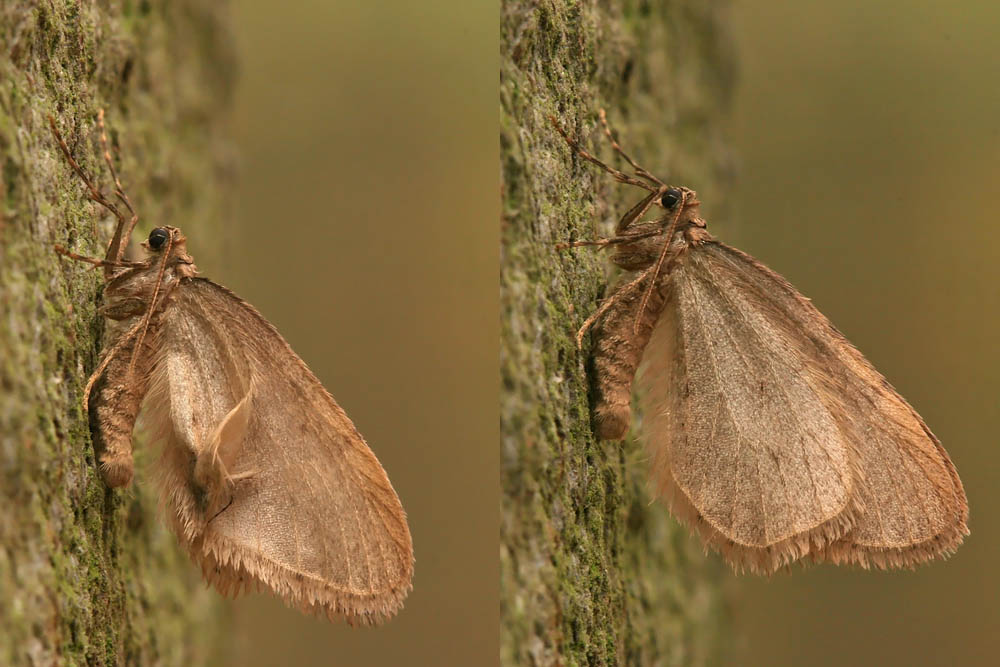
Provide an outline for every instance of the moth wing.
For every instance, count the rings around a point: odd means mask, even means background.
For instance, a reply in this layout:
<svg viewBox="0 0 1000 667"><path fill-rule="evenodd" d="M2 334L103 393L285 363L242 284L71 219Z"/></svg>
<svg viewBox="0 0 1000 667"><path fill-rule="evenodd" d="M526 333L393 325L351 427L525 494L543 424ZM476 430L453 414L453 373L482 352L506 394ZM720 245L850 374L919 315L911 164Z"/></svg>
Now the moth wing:
<svg viewBox="0 0 1000 667"><path fill-rule="evenodd" d="M840 414L839 423L854 443L859 456L858 500L865 510L851 531L840 540L814 556L819 560L856 563L865 567L909 567L956 550L967 533L968 506L964 489L949 455L918 414L843 335L785 280L742 252L720 245L715 252L750 281L755 272L771 283L765 289L778 301L783 301L790 316L798 316L796 324L817 340L822 340L840 363L831 359L828 365L835 377L834 394L826 394L832 411Z"/></svg>
<svg viewBox="0 0 1000 667"><path fill-rule="evenodd" d="M882 566L911 565L955 549L966 529L967 506L961 484L949 457L916 413L811 303L783 279L746 254L717 242L691 246L669 278L670 300L649 348L658 358L653 367L670 371L670 382L653 381L648 409L651 442L666 442L656 469L666 492L677 499L681 511L704 516L709 528L703 529L735 564L768 571L809 553L814 559ZM719 443L712 444L710 416L728 410L732 412ZM729 470L720 482L705 479L709 471ZM718 514L730 508L734 519L718 521ZM722 542L713 530L736 543Z"/></svg>
<svg viewBox="0 0 1000 667"><path fill-rule="evenodd" d="M830 381L811 359L812 340L783 319L782 313L764 306L740 275L725 267L719 272L711 244L687 248L673 265L664 285L667 301L646 348L640 378L644 399L644 429L651 451L653 476L677 515L689 523L736 568L769 572L841 537L851 528L861 510L856 498L855 454L824 400L824 387Z"/></svg>
<svg viewBox="0 0 1000 667"><path fill-rule="evenodd" d="M203 278L186 278L178 285L162 315L159 352L147 405L164 444L162 472L163 499L176 531L209 580L224 594L264 585L302 610L365 623L379 622L397 612L410 588L413 568L412 543L403 508L384 471L349 418L279 334L260 314L229 291Z"/></svg>

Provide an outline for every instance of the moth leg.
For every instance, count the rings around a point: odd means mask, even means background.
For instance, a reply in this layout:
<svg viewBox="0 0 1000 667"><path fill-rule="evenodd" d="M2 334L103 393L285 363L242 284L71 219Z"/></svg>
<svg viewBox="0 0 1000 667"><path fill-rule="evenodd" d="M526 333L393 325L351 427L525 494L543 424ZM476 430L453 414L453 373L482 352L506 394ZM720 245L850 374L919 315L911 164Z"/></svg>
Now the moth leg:
<svg viewBox="0 0 1000 667"><path fill-rule="evenodd" d="M144 314L148 307L147 302L140 297L125 297L113 303L104 305L99 308L98 312L108 319L119 321Z"/></svg>
<svg viewBox="0 0 1000 667"><path fill-rule="evenodd" d="M128 242L131 231L138 219L132 208L130 203L123 193L115 175L116 185L116 194L126 205L132 215L131 221L127 219L123 212L97 188L74 158L57 127L53 117L48 117L51 130L64 156L74 171L83 182L88 191L88 197L108 210L117 218L118 222L115 233L109 245L105 258L106 264L101 264L104 268L105 278L109 280L112 276L112 268L120 262ZM105 145L105 152L110 163L110 156L106 149L106 139L103 128L103 109L99 115L99 123L102 135L102 141ZM122 234L128 224L128 234Z"/></svg>
<svg viewBox="0 0 1000 667"><path fill-rule="evenodd" d="M617 289L583 324L577 334L576 340L578 349L582 349L583 338L588 330L611 308L630 292L638 286L652 272L654 267L650 267L641 273L633 280L629 283Z"/></svg>
<svg viewBox="0 0 1000 667"><path fill-rule="evenodd" d="M616 234L623 234L639 219L646 213L656 200L660 198L667 190L667 186L662 186L661 188L653 192L638 203L625 213L615 227ZM666 217L651 222L656 223L662 223Z"/></svg>
<svg viewBox="0 0 1000 667"><path fill-rule="evenodd" d="M57 253L73 260L92 264L96 267L115 268L131 268L144 265L144 262L120 261L113 261L80 255L66 249L61 244L54 244L53 247Z"/></svg>
<svg viewBox="0 0 1000 667"><path fill-rule="evenodd" d="M661 235L662 233L658 229L638 234L619 236L588 241L560 242L555 245L557 250L565 250L570 248L579 247L592 246L605 247L610 245L635 242L635 241Z"/></svg>
<svg viewBox="0 0 1000 667"><path fill-rule="evenodd" d="M113 251L115 263L121 261L135 226L138 220L138 216L133 207L130 200L124 191L121 183L112 161L108 145L104 122L104 110L100 109L98 113L98 123L100 131L100 139L102 146L104 160L108 167L115 185L115 194L126 207L131 215L127 228L122 235L122 226L124 222L119 215L119 225L108 251L107 259L111 259ZM115 246L117 240L117 248Z"/></svg>

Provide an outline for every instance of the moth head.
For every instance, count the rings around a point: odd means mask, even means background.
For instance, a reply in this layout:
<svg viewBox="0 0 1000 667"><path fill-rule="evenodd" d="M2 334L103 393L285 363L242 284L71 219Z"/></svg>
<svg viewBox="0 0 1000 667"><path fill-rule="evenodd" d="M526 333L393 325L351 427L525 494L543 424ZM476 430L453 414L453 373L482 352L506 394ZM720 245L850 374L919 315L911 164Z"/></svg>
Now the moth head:
<svg viewBox="0 0 1000 667"><path fill-rule="evenodd" d="M151 232L146 242L143 243L143 246L152 251L159 251L163 249L170 237L170 233L166 228L158 227Z"/></svg>
<svg viewBox="0 0 1000 667"><path fill-rule="evenodd" d="M156 260L157 263L164 262L168 265L178 267L184 275L196 275L196 270L191 257L186 250L186 238L177 227L168 226L153 228L146 241L141 244L152 256L162 258ZM169 248L169 253L168 257L162 257L162 253L167 252Z"/></svg>
<svg viewBox="0 0 1000 667"><path fill-rule="evenodd" d="M673 220L677 220L677 232L692 227L703 228L707 226L705 222L700 216L699 212L700 202L695 191L682 186L665 186L661 188L659 197L655 202L668 213L661 219L664 227L669 226Z"/></svg>
<svg viewBox="0 0 1000 667"><path fill-rule="evenodd" d="M151 253L157 254L165 250L170 246L172 255L176 249L180 249L186 240L178 228L167 226L154 228L151 232L146 241L142 242L141 246Z"/></svg>
<svg viewBox="0 0 1000 667"><path fill-rule="evenodd" d="M669 187L661 196L658 200L659 205L668 211L673 211L678 204L680 204L683 198L683 193L680 188L674 187Z"/></svg>
<svg viewBox="0 0 1000 667"><path fill-rule="evenodd" d="M664 186L661 195L656 201L658 205L667 211L672 212L676 212L678 207L682 205L687 209L701 204L697 199L695 191L682 186Z"/></svg>

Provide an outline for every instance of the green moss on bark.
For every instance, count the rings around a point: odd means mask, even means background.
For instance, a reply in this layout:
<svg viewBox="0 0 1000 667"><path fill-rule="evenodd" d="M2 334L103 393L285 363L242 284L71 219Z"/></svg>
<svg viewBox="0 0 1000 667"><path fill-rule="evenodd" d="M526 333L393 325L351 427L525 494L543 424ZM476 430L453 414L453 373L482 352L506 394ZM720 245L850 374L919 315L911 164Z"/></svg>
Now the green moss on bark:
<svg viewBox="0 0 1000 667"><path fill-rule="evenodd" d="M56 242L85 255L100 256L113 228L108 215L85 198L83 187L63 159L49 131L47 117L52 114L81 165L108 189L109 178L97 151L96 110L105 108L114 158L127 190L141 217L139 234L156 224L183 224L200 256L211 255L221 221L227 219L228 157L225 128L233 74L231 43L226 35L224 7L210 1L95 3L60 0L41 3L13 0L0 5L0 475L0 664L197 664L212 656L220 607L157 517L150 476L142 470L151 455L137 442L137 483L130 491L108 491L96 474L89 429L80 396L100 350L99 274L82 264L59 258L51 248Z"/></svg>
<svg viewBox="0 0 1000 667"><path fill-rule="evenodd" d="M577 352L573 335L603 295L607 280L604 258L588 249L557 253L553 244L572 238L595 238L600 225L623 213L639 196L572 154L546 119L551 114L601 156L612 157L597 123L597 110L603 106L633 158L673 182L695 187L718 214L728 175L728 154L719 128L728 102L733 69L719 3L690 1L597 3L550 0L539 2L504 1L501 22L501 168L502 172L501 347L502 514L501 519L501 657L503 664L711 664L724 655L723 627L726 608L717 581L717 567L671 518L661 502L651 505L643 451L633 438L623 444L595 442L591 430L586 348Z"/></svg>

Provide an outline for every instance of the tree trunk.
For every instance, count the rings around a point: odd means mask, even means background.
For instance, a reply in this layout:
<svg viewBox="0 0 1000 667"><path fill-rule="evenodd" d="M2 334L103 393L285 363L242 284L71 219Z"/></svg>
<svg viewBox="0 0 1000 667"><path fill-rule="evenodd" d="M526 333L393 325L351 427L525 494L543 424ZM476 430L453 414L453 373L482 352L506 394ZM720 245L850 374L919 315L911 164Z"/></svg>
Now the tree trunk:
<svg viewBox="0 0 1000 667"><path fill-rule="evenodd" d="M694 187L717 216L727 184L729 159L719 126L727 107L732 78L728 36L722 28L721 3L692 0L657 3L625 1L504 0L501 29L501 165L502 169L501 362L502 513L501 518L501 660L509 665L707 664L723 659L725 610L716 561L703 557L699 544L670 518L664 503L651 503L643 449L631 436L623 443L596 442L591 429L588 337L581 352L576 349L574 334L603 297L608 281L604 256L589 248L559 252L553 246L559 241L607 236L609 224L643 196L639 189L615 184L608 175L571 153L548 119L551 114L591 152L617 164L598 124L597 110L604 106L623 146L633 158L668 182Z"/></svg>
<svg viewBox="0 0 1000 667"><path fill-rule="evenodd" d="M232 90L234 52L226 31L227 14L212 0L97 3L86 0L6 0L0 6L0 472L0 663L6 665L95 664L196 664L210 661L221 633L218 596L201 585L199 575L158 518L151 473L152 453L136 441L136 482L129 491L110 491L100 480L81 399L87 377L95 368L104 323L99 313L100 272L52 252L55 242L84 255L103 256L112 228L110 215L86 199L84 186L66 163L47 125L51 114L80 165L110 194L111 177L100 156L96 123L98 109L105 108L112 155L124 186L141 218L136 233L144 238L154 225L171 224L183 227L197 256L210 255L228 211L231 174L224 128Z"/></svg>

